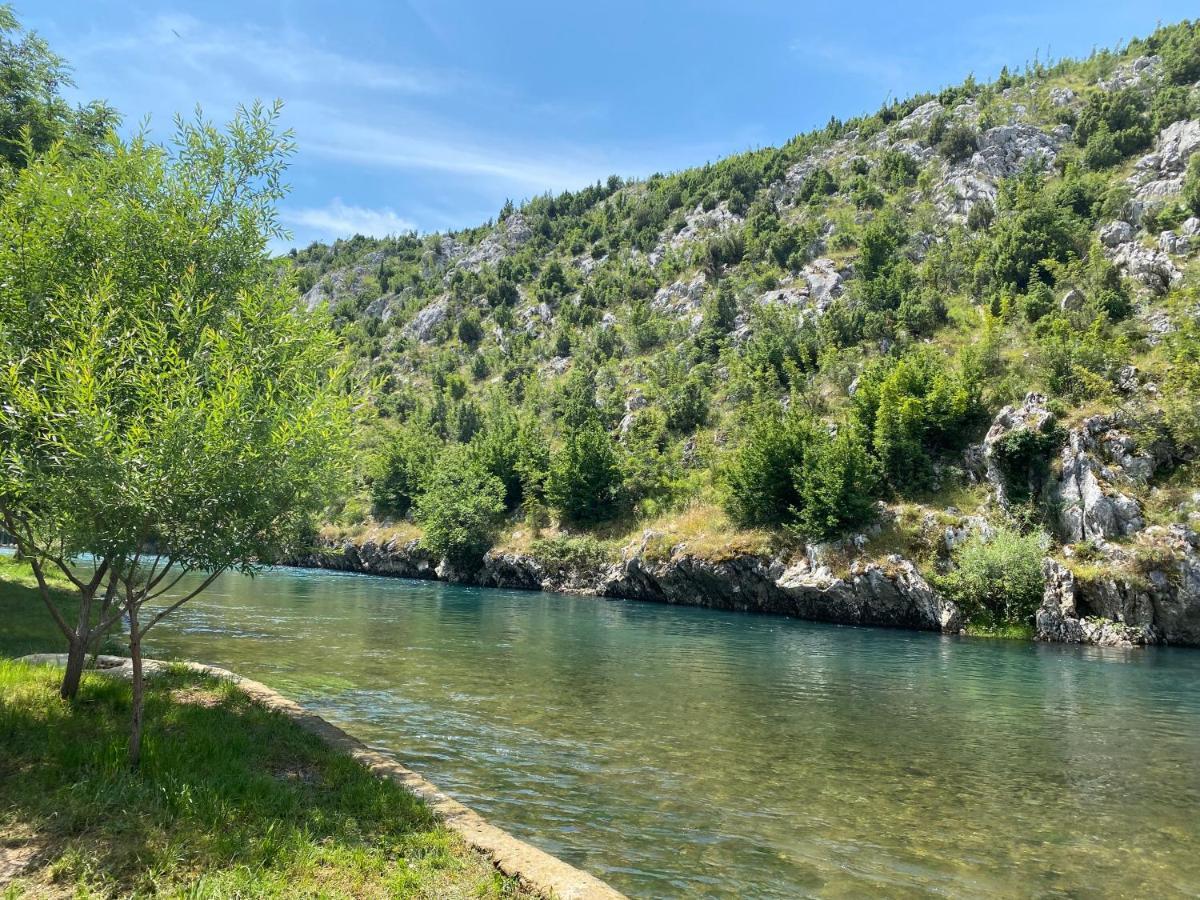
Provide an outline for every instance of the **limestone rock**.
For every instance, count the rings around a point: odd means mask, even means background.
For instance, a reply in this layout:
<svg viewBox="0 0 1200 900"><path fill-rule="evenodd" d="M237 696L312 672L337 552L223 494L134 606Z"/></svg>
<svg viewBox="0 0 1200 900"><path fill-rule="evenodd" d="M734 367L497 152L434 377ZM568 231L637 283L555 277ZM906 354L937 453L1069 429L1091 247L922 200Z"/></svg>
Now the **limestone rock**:
<svg viewBox="0 0 1200 900"><path fill-rule="evenodd" d="M433 338L438 328L449 318L449 308L447 299L443 297L438 299L418 312L411 322L407 326L406 331L421 342L428 342Z"/></svg>
<svg viewBox="0 0 1200 900"><path fill-rule="evenodd" d="M1030 392L1019 406L1006 406L997 414L983 442L982 451L986 480L993 488L997 501L1003 506L1007 506L1009 490L1014 486L1005 485L1005 476L1000 463L1000 446L1013 432L1028 431L1044 434L1054 427L1054 415L1047 407L1047 398L1040 393ZM1040 485L1026 485L1030 492L1035 492Z"/></svg>
<svg viewBox="0 0 1200 900"><path fill-rule="evenodd" d="M502 221L476 245L463 253L454 264L455 268L477 270L485 266L495 264L518 250L533 237L532 229L521 212L517 211Z"/></svg>
<svg viewBox="0 0 1200 900"><path fill-rule="evenodd" d="M706 281L702 272L688 281L677 281L658 289L652 300L652 306L659 311L678 318L690 317L698 328Z"/></svg>
<svg viewBox="0 0 1200 900"><path fill-rule="evenodd" d="M1151 527L1138 536L1138 543L1131 549L1111 545L1105 548L1107 567L1083 580L1057 561L1048 558L1044 564L1046 583L1044 599L1036 617L1038 639L1116 646L1130 646L1162 642L1200 647L1200 536L1182 524Z"/></svg>
<svg viewBox="0 0 1200 900"><path fill-rule="evenodd" d="M1063 541L1103 540L1133 534L1144 527L1141 509L1136 500L1116 489L1115 485L1146 485L1169 453L1166 449L1155 451L1139 448L1131 435L1132 423L1119 414L1092 416L1070 431L1062 455L1061 476L1052 494L1059 507L1058 524Z"/></svg>
<svg viewBox="0 0 1200 900"><path fill-rule="evenodd" d="M1103 246L1110 248L1115 248L1132 240L1134 235L1134 228L1129 222L1118 220L1102 227L1099 232L1099 238Z"/></svg>
<svg viewBox="0 0 1200 900"><path fill-rule="evenodd" d="M1157 138L1155 151L1142 157L1136 165L1134 174L1130 176L1130 183L1135 187L1134 198L1143 203L1158 204L1179 194L1182 188L1187 163L1193 153L1200 149L1200 120L1181 120L1164 127Z"/></svg>
<svg viewBox="0 0 1200 900"><path fill-rule="evenodd" d="M1109 78L1097 82L1098 86L1104 91L1115 91L1131 88L1141 87L1152 79L1157 78L1160 70L1160 57L1156 56L1143 56L1117 67Z"/></svg>

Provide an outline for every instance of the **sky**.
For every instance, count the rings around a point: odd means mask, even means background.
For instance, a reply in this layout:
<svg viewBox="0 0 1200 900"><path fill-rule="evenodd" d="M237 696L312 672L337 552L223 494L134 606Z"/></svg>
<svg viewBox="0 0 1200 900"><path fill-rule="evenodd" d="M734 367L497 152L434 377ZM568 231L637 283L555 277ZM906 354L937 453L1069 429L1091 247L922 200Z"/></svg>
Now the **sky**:
<svg viewBox="0 0 1200 900"><path fill-rule="evenodd" d="M11 0L22 23L38 31L72 65L76 100L105 99L121 111L128 129L148 119L154 134L166 138L176 113L191 113L198 103L211 119L226 120L238 103L279 98L298 144L280 214L296 246L341 237L464 228L493 219L504 202L580 187L615 174L638 178L697 165L752 148L777 145L836 116L843 119L876 110L882 102L957 83L972 72L982 80L1031 60L1083 55L1197 13L1194 1L1013 0L1004 3L757 0L613 0L603 3L566 0L337 0L212 0L202 3L153 3L136 0Z"/></svg>

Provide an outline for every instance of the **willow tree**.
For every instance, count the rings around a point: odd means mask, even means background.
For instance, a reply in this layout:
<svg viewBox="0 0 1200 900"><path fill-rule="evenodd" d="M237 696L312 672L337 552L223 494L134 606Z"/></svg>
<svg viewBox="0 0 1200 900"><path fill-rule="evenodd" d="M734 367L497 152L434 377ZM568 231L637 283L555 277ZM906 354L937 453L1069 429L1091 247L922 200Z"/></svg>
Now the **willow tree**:
<svg viewBox="0 0 1200 900"><path fill-rule="evenodd" d="M100 152L79 159L57 146L8 174L0 194L0 518L33 568L44 604L68 643L62 697L74 698L88 653L124 617L135 669L132 756L136 764L140 741L141 643L147 632L229 569L248 570L286 549L311 514L325 503L343 471L349 432L348 404L336 366L336 341L320 316L297 310L296 296L268 255L268 240L281 234L274 206L284 191L280 178L293 145L288 134L277 131L278 107L241 109L225 131L204 122L181 123L167 147L112 137ZM46 576L55 569L71 582L80 601L72 622L56 603Z"/></svg>

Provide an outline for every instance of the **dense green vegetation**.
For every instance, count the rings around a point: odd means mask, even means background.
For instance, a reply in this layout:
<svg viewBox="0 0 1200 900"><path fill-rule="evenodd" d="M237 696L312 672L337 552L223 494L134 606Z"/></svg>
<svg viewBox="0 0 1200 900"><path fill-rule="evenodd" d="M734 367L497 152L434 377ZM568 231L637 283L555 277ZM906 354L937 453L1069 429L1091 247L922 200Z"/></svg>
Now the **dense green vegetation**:
<svg viewBox="0 0 1200 900"><path fill-rule="evenodd" d="M154 677L145 698L150 715L141 772L131 773L123 751L132 692L128 681L97 674L84 675L78 704L63 704L57 696L61 670L0 661L0 842L30 867L6 887L6 896L107 896L178 895L214 897L376 896L519 897L520 890L436 821L428 808L400 786L377 777L278 714L263 709L230 684L181 671ZM8 586L0 583L0 597L7 597Z"/></svg>
<svg viewBox="0 0 1200 900"><path fill-rule="evenodd" d="M410 518L432 530L437 551L471 558L523 528L585 530L610 545L699 504L723 508L735 527L768 529L776 543L839 539L905 503L938 507L937 496L968 487L962 452L981 439L996 411L1034 389L1049 394L1064 423L1127 403L1120 373L1135 364L1143 380L1173 387L1137 401L1147 413L1162 409L1184 449L1195 442L1196 375L1193 264L1177 259L1183 278L1149 286L1130 277L1097 236L1108 221L1141 217L1135 243L1145 248L1200 209L1200 156L1192 157L1179 192L1137 203L1129 178L1162 129L1200 114L1196 23L1184 22L1084 60L1029 64L1026 69L890 103L873 113L703 167L631 182L613 178L583 190L504 206L496 222L450 235L356 238L291 252L291 273L311 304L327 304L361 371L370 376L376 422L363 434L359 490L329 514L346 528ZM492 486L478 492L468 528L444 529L445 498L418 499L438 482L436 458L445 453L482 488L484 472L503 483L503 512L497 513ZM1017 509L986 514L1036 543L1054 536L1051 509L1016 495ZM1037 446L1007 448L1006 469L1027 484L1049 465L1063 432ZM965 573L954 583L981 594L966 605L993 615L993 599L977 577ZM966 207L956 198L963 172L992 188ZM1025 141L1016 161L994 163L1001 140ZM998 616L1028 617L1027 602L1000 602ZM968 562L943 556L928 562L943 574ZM1167 340L1156 340L1149 322L1168 316ZM1132 63L1153 56L1143 77Z"/></svg>
<svg viewBox="0 0 1200 900"><path fill-rule="evenodd" d="M143 636L190 597L171 594L180 574L200 569L210 576L193 595L226 568L248 569L292 547L310 519L337 493L347 454L351 402L336 362L340 345L321 314L301 312L267 251L268 240L281 234L275 213L292 139L278 128L279 105L241 107L223 130L204 120L180 121L170 145L155 145L142 132L125 141L106 128L93 141L80 138L81 121L97 110L71 112L54 93L63 81L62 65L35 36L20 34L8 8L0 6L0 76L5 84L0 120L15 130L5 145L17 155L0 163L0 445L0 524L32 568L41 601L68 644L62 697L75 697L85 659L120 619L128 623L135 673ZM71 621L46 583L52 571L78 594ZM141 723L141 679L134 679L130 756L137 764ZM76 571L84 556L94 561L89 572Z"/></svg>

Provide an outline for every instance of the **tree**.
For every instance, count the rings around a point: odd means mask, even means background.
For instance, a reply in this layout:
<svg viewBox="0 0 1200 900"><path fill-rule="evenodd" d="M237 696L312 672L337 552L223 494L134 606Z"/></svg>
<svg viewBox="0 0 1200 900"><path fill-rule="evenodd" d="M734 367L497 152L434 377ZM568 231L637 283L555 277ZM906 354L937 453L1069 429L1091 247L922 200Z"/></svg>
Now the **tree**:
<svg viewBox="0 0 1200 900"><path fill-rule="evenodd" d="M621 480L617 457L610 436L595 417L580 427L569 431L563 446L552 458L546 489L547 499L569 520L579 522L591 522L603 520L613 513Z"/></svg>
<svg viewBox="0 0 1200 900"><path fill-rule="evenodd" d="M448 446L442 453L428 478L425 490L416 500L415 517L424 529L422 544L432 552L459 566L476 564L489 545L492 534L504 509L505 488L500 480L486 471L468 447L456 444Z"/></svg>
<svg viewBox="0 0 1200 900"><path fill-rule="evenodd" d="M122 616L128 620L135 679L131 761L138 762L141 720L141 642L148 631L230 568L247 571L290 546L339 482L347 456L350 405L333 362L339 348L320 315L298 312L294 294L267 256L267 241L280 233L273 204L282 194L280 177L292 147L289 135L276 132L278 110L257 106L239 111L225 133L201 120L180 126L170 148L110 137L102 151L72 161L60 143L39 157L26 140L27 167L10 177L0 203L0 305L0 517L33 567L44 602L69 644L61 695L74 698L87 653ZM69 625L47 587L46 572L54 567L69 579L81 598L77 622ZM193 571L204 576L180 596L171 592Z"/></svg>
<svg viewBox="0 0 1200 900"><path fill-rule="evenodd" d="M721 472L725 508L736 523L751 526L771 526L783 524L789 520L791 511L801 505L802 501L793 474L803 465L805 452L811 435L811 422L790 409L785 413L775 404L761 406L751 414L748 425L738 445L726 462Z"/></svg>
<svg viewBox="0 0 1200 900"><path fill-rule="evenodd" d="M827 426L793 407L783 412L776 406L762 407L752 418L738 446L721 472L727 513L739 524L753 526L784 526L806 537L827 539L869 520L874 514L873 500L878 482L878 465L868 454L865 443L851 424L842 424L833 435Z"/></svg>
<svg viewBox="0 0 1200 900"><path fill-rule="evenodd" d="M26 142L38 153L42 153L56 142L63 141L68 151L90 150L98 146L119 120L115 111L103 103L97 102L73 109L61 95L61 88L73 86L66 63L35 33L22 30L10 6L3 4L0 8L0 160L15 168L23 167L29 159L25 151Z"/></svg>
<svg viewBox="0 0 1200 900"><path fill-rule="evenodd" d="M370 487L373 504L379 514L401 517L406 515L421 491L423 480L432 468L436 459L439 440L429 429L408 424L398 430L387 442L376 460Z"/></svg>

